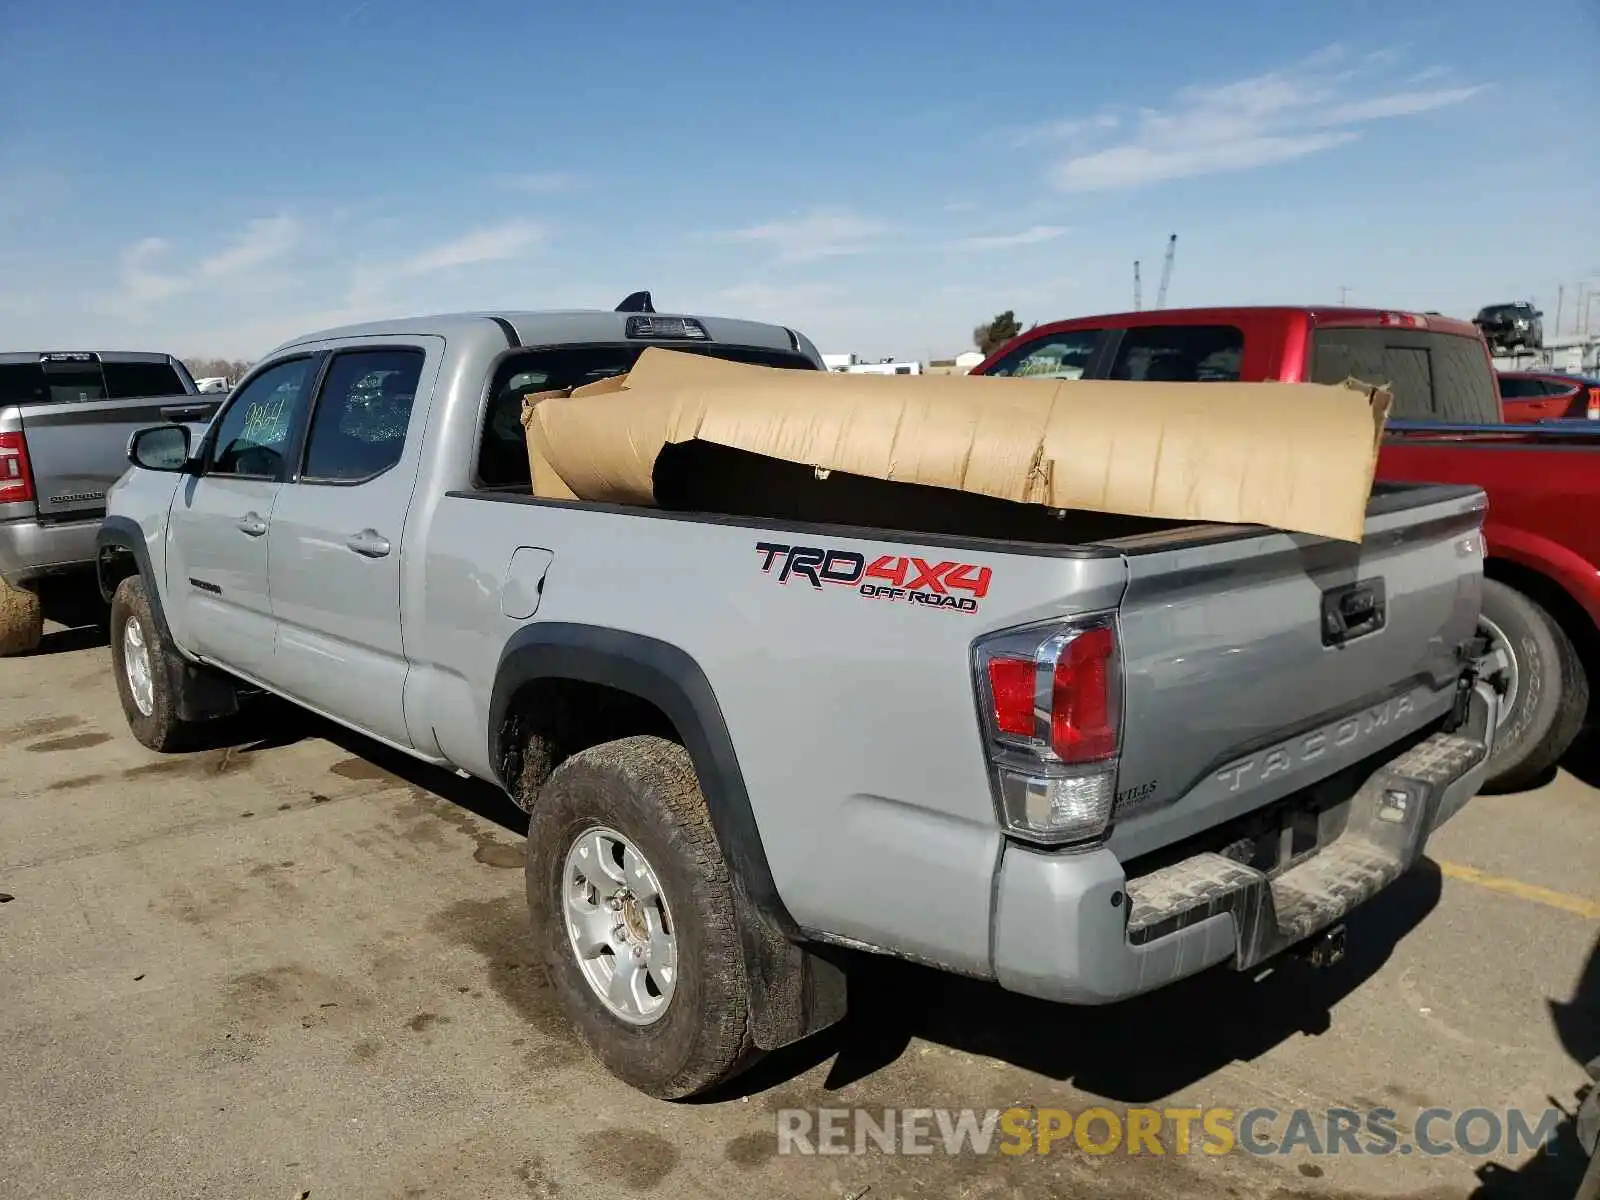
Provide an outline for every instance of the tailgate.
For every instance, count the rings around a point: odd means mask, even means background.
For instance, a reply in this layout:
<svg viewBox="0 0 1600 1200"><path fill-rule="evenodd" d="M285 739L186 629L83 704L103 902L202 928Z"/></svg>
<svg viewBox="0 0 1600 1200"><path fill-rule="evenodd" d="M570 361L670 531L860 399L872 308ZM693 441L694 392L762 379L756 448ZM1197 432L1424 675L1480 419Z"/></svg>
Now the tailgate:
<svg viewBox="0 0 1600 1200"><path fill-rule="evenodd" d="M1212 828L1335 773L1428 726L1452 709L1462 647L1474 634L1481 586L1483 494L1475 487L1378 484L1369 508L1364 542L1358 545L1267 531L1171 548L1128 551L1129 581L1119 619L1125 678L1124 725L1115 827L1109 844L1124 861Z"/></svg>
<svg viewBox="0 0 1600 1200"><path fill-rule="evenodd" d="M189 424L197 436L224 397L181 394L166 397L92 400L66 403L25 404L19 407L40 515L59 519L90 518L104 514L106 489L127 470L127 444L132 433L143 427L176 421Z"/></svg>

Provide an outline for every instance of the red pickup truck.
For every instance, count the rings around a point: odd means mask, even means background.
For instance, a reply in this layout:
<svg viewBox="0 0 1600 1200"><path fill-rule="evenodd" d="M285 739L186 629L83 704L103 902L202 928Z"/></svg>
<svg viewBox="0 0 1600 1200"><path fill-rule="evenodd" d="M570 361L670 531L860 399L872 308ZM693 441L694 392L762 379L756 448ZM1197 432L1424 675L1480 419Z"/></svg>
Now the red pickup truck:
<svg viewBox="0 0 1600 1200"><path fill-rule="evenodd" d="M1139 311L1066 320L1031 328L993 352L973 373L987 375L1203 382L1280 380L1337 383L1349 377L1388 383L1396 400L1378 468L1379 479L1473 483L1490 497L1485 530L1488 545L1482 619L1505 695L1489 785L1499 791L1517 790L1545 778L1577 737L1587 717L1590 673L1600 669L1600 532L1586 504L1600 476L1600 435L1580 429L1505 425L1495 374L1482 334L1470 323L1430 314L1352 308L1238 307Z"/></svg>

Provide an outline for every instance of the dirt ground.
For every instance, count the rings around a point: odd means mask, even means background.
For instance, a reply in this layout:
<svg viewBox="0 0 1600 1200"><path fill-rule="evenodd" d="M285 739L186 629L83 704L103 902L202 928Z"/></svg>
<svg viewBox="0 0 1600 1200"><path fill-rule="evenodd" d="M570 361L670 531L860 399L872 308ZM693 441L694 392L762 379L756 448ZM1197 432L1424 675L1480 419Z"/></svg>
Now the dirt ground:
<svg viewBox="0 0 1600 1200"><path fill-rule="evenodd" d="M611 1080L587 1055L552 1004L525 941L518 814L492 789L423 768L318 722L271 709L241 746L166 759L146 752L125 732L102 638L93 630L54 630L39 656L0 662L0 896L0 1195L23 1197L457 1198L514 1197L1008 1198L1013 1197L1568 1197L1580 1176L1575 1152L1373 1156L1138 1155L780 1156L774 1114L785 1107L1146 1105L1394 1108L1403 1130L1422 1107L1569 1108L1583 1077L1578 1056L1600 1054L1600 800L1581 761L1538 792L1478 799L1433 841L1430 860L1359 913L1344 963L1320 972L1287 967L1257 981L1222 971L1113 1010L1070 1011L904 965L865 962L851 972L852 1014L844 1026L769 1059L728 1096L693 1105L656 1103Z"/></svg>

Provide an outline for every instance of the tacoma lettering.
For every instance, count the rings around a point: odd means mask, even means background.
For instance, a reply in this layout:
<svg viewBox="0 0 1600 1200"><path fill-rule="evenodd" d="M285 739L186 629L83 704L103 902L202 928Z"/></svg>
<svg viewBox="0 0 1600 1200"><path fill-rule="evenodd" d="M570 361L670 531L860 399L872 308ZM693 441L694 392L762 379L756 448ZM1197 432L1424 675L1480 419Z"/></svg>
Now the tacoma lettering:
<svg viewBox="0 0 1600 1200"><path fill-rule="evenodd" d="M1281 745L1236 761L1217 771L1216 778L1227 786L1228 792L1237 792L1250 780L1264 782L1299 770L1322 756L1330 744L1341 749L1383 731L1415 710L1411 698L1402 696Z"/></svg>

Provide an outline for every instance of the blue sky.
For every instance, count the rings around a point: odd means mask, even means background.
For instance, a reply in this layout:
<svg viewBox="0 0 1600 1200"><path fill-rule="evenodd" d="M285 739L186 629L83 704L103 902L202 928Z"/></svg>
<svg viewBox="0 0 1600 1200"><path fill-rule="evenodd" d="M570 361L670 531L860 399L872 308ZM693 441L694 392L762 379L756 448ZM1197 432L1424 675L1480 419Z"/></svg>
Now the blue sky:
<svg viewBox="0 0 1600 1200"><path fill-rule="evenodd" d="M1600 277L1600 6L1595 0L1423 3L1061 3L565 4L398 0L96 3L0 1L0 344L21 347L99 344L252 358L292 334L348 319L467 308L610 306L634 288L651 288L660 307L780 320L805 330L827 351L926 357L968 349L971 327L1006 307L1028 322L1131 307L1131 261L1142 258L1149 303L1168 232L1180 234L1169 304L1336 301L1343 285L1353 302L1470 314L1486 302L1534 296L1553 322L1557 292Z"/></svg>

